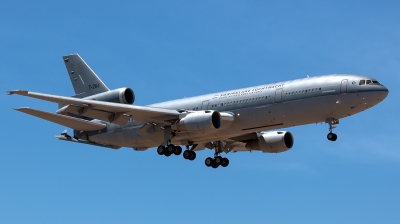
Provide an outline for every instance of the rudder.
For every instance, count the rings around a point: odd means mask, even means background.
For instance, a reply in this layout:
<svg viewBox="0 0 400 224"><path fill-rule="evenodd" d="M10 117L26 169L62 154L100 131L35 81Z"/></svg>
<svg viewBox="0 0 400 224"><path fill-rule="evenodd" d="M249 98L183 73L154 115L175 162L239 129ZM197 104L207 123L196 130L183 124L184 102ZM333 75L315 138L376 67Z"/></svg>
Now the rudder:
<svg viewBox="0 0 400 224"><path fill-rule="evenodd" d="M74 97L78 98L82 98L96 94L109 91L109 89L95 73L78 54L71 54L73 55L62 56L67 70L76 95Z"/></svg>

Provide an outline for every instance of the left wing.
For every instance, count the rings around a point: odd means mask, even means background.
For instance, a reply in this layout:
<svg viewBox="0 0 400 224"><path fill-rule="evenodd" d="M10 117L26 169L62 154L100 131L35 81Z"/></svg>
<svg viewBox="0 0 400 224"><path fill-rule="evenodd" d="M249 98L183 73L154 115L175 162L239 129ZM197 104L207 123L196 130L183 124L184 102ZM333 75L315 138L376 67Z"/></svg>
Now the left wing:
<svg viewBox="0 0 400 224"><path fill-rule="evenodd" d="M180 116L185 116L187 113L181 113L176 110L152 107L122 104L109 102L74 98L33 92L22 90L15 90L13 91L8 91L8 95L16 94L30 97L61 104L67 105L66 107L71 107L80 115L118 124L126 124L129 118L142 122L154 122L164 124L170 124L170 121L176 120L180 118ZM101 114L90 116L90 111L93 114Z"/></svg>

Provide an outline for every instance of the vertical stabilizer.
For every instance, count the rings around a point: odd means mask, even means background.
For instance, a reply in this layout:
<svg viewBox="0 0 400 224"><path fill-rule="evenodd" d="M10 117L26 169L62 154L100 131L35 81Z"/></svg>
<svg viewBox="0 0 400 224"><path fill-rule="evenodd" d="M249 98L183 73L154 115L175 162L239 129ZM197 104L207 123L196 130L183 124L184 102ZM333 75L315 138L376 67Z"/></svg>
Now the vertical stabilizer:
<svg viewBox="0 0 400 224"><path fill-rule="evenodd" d="M73 97L81 98L108 91L110 90L108 88L102 81L86 63L78 54L71 54L73 55L62 56L67 70L76 95Z"/></svg>

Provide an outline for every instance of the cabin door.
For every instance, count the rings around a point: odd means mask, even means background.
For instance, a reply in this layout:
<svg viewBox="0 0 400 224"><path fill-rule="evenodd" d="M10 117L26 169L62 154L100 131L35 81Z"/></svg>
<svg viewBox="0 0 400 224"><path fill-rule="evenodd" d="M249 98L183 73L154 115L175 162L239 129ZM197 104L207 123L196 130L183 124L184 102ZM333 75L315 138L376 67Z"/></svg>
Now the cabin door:
<svg viewBox="0 0 400 224"><path fill-rule="evenodd" d="M200 109L204 110L207 110L208 109L209 101L207 100L205 101L203 101L202 104L202 108Z"/></svg>
<svg viewBox="0 0 400 224"><path fill-rule="evenodd" d="M282 102L282 98L283 90L282 88L278 89L277 88L275 95L275 103L280 103Z"/></svg>
<svg viewBox="0 0 400 224"><path fill-rule="evenodd" d="M347 93L347 89L348 81L349 80L345 79L341 81L341 85L340 92L341 94L345 94Z"/></svg>

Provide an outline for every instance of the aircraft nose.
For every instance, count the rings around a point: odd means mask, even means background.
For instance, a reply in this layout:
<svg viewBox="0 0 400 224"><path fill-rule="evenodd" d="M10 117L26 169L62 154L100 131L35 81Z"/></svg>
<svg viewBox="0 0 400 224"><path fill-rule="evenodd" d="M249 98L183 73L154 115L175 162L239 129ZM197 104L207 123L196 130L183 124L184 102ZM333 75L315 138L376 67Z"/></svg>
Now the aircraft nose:
<svg viewBox="0 0 400 224"><path fill-rule="evenodd" d="M389 91L390 90L386 89L388 88L382 85L379 90L378 93L379 94L378 97L382 102L388 95Z"/></svg>
<svg viewBox="0 0 400 224"><path fill-rule="evenodd" d="M383 88L383 92L382 90L383 94L382 92L383 98L383 99L387 97L389 92L388 88L384 86L382 86Z"/></svg>

